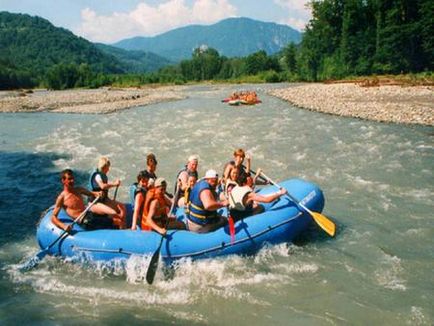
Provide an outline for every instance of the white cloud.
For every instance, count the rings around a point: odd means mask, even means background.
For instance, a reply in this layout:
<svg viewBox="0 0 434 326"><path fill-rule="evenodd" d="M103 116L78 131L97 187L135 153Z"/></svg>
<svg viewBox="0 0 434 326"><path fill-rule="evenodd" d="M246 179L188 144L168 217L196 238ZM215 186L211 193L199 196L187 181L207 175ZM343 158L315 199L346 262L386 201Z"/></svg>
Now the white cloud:
<svg viewBox="0 0 434 326"><path fill-rule="evenodd" d="M308 22L311 18L311 10L306 5L311 0L274 0L274 3L288 11L288 17L280 23L286 24L294 28L299 30L303 30Z"/></svg>
<svg viewBox="0 0 434 326"><path fill-rule="evenodd" d="M111 43L126 38L136 36L151 36L182 26L195 23L208 24L214 23L222 19L235 16L236 14L236 8L230 4L228 0L196 0L191 7L187 6L184 0L169 0L163 3L153 6L149 5L144 1L138 4L135 9L130 12L124 13L120 13L116 12L109 16L103 16L88 8L82 9L81 14L82 21L79 28L74 31L78 34L92 41Z"/></svg>

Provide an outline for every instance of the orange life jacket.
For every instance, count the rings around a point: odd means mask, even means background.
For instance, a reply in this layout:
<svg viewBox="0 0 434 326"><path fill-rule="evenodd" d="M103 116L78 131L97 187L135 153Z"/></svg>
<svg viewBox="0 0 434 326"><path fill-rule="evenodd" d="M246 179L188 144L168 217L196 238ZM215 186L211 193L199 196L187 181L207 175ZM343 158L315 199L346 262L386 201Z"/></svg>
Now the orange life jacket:
<svg viewBox="0 0 434 326"><path fill-rule="evenodd" d="M166 222L167 216L167 205L164 196L157 196L155 190L156 189L150 189L146 196L141 223L141 230L152 231L152 227L147 223L147 216L149 213L150 206L153 200L157 200L158 201L155 213L153 217L154 222L160 226L160 227L164 227Z"/></svg>

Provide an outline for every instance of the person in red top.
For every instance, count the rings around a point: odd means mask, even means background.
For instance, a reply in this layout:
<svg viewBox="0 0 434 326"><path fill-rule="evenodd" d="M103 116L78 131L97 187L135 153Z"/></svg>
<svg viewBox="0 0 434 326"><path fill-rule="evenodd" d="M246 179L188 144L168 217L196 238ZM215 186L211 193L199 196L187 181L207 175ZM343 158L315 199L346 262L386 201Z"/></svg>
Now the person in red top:
<svg viewBox="0 0 434 326"><path fill-rule="evenodd" d="M163 235L167 234L167 229L185 229L185 225L181 222L173 218L169 218L169 212L172 202L165 194L167 186L165 179L161 178L157 178L154 184L154 188L148 191L145 202L141 225L141 229L144 231L149 231L153 230Z"/></svg>

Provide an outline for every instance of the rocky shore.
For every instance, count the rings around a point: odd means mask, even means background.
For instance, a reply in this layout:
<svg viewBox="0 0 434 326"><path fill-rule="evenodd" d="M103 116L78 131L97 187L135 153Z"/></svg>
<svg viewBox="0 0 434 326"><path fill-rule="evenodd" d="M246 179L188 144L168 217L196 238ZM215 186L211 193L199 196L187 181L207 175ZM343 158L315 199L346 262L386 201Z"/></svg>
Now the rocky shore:
<svg viewBox="0 0 434 326"><path fill-rule="evenodd" d="M336 115L385 122L428 125L434 127L434 86L419 86L379 85L366 87L353 83L320 84L316 83L292 85L288 88L272 90L269 94L283 99L300 108ZM139 106L168 101L179 100L185 98L185 86L161 86L159 87L129 88L104 88L92 90L83 89L79 90L51 91L43 90L27 91L0 91L0 112L41 112L45 111L67 113L104 114Z"/></svg>
<svg viewBox="0 0 434 326"><path fill-rule="evenodd" d="M306 109L336 115L385 122L412 124L418 124L434 126L434 87L430 86L400 86L396 85L390 86L385 86L363 87L357 84L351 83L341 83L339 84L306 84L270 91L269 94L280 98L287 101L296 106Z"/></svg>
<svg viewBox="0 0 434 326"><path fill-rule="evenodd" d="M165 87L129 88L121 89L105 88L90 90L83 89L79 90L51 91L42 90L30 91L13 91L0 93L0 112L42 112L47 111L51 112L72 113L101 114L111 113L116 111L149 104L168 101L179 100L187 97L182 93L183 87L179 86L163 86Z"/></svg>

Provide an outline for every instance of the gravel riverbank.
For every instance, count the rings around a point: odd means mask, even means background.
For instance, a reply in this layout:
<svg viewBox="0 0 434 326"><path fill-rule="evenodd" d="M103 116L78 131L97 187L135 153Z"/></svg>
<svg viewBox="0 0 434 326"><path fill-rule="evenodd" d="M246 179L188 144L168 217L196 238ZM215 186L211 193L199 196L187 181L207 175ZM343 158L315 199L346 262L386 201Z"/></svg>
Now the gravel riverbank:
<svg viewBox="0 0 434 326"><path fill-rule="evenodd" d="M269 94L280 98L287 101L296 106L306 109L341 116L352 117L383 122L403 123L410 124L434 125L434 88L431 86L388 86L362 87L353 83L342 83L340 84L308 84L270 91Z"/></svg>
<svg viewBox="0 0 434 326"><path fill-rule="evenodd" d="M410 124L418 124L434 126L434 88L430 86L406 86L386 85L370 87L362 87L354 83L324 84L310 84L292 85L288 88L272 90L269 94L283 99L300 108L331 114L377 121ZM161 86L159 87L129 88L105 88L90 90L86 89L57 91L38 90L25 92L21 91L0 91L0 112L39 112L43 111L67 113L104 114L130 108L154 103L177 100L185 98L185 86Z"/></svg>
<svg viewBox="0 0 434 326"><path fill-rule="evenodd" d="M20 91L1 92L0 97L0 112L39 112L43 111L69 113L104 114L133 107L142 106L154 103L184 99L186 97L182 92L183 86L163 86L165 87L147 88L126 88L119 89L105 88L90 90L86 89L74 90L55 91L37 90L29 93Z"/></svg>

